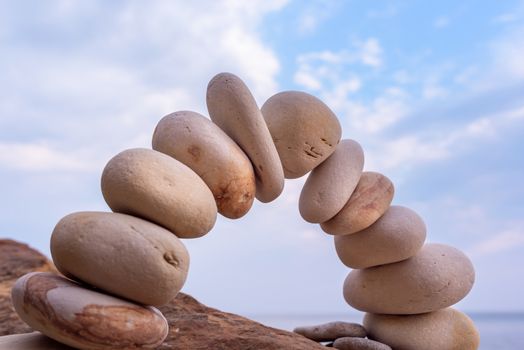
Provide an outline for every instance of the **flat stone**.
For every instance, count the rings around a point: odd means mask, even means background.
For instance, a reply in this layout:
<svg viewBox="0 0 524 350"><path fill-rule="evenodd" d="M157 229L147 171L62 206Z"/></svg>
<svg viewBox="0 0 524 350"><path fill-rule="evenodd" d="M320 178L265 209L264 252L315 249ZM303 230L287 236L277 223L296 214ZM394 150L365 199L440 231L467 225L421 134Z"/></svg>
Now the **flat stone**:
<svg viewBox="0 0 524 350"><path fill-rule="evenodd" d="M343 208L350 198L358 183L361 176L364 163L364 154L362 148L356 141L350 140L342 140L336 147L335 151L322 163L311 171L305 183L300 195L299 206L300 213L303 219L311 223L322 223L334 217Z"/></svg>
<svg viewBox="0 0 524 350"><path fill-rule="evenodd" d="M394 187L392 182L385 176L379 173L373 172L363 172L355 189L348 201L338 213L331 219L321 224L321 228L327 233L335 235L345 235L358 232L370 226L375 222L386 212L389 207L394 195Z"/></svg>
<svg viewBox="0 0 524 350"><path fill-rule="evenodd" d="M339 321L319 325L299 327L295 328L294 332L314 341L321 342L333 341L342 337L366 337L366 331L362 325L358 324Z"/></svg>
<svg viewBox="0 0 524 350"><path fill-rule="evenodd" d="M219 73L208 84L206 100L209 114L212 121L216 124L239 145L249 158L252 163L256 176L256 198L262 202L270 202L277 198L281 193L284 187L284 174L278 153L263 116L254 98L245 83L236 75L229 73Z"/></svg>
<svg viewBox="0 0 524 350"><path fill-rule="evenodd" d="M269 98L263 105L261 109L282 163L285 177L291 179L301 177L316 167L328 158L334 151L341 138L341 126L336 116L327 105L314 96L301 91L285 91L276 94Z"/></svg>
<svg viewBox="0 0 524 350"><path fill-rule="evenodd" d="M219 212L226 217L233 219L239 218L246 214L252 206L256 191L254 170L249 159L236 143L216 125L212 121L198 113L190 111L180 111L168 115L161 119L154 132L152 143L154 149L170 156L185 164L201 177L213 193Z"/></svg>
<svg viewBox="0 0 524 350"><path fill-rule="evenodd" d="M203 236L211 230L215 223L217 215L217 208L212 192L201 178L192 170L184 164L163 153L148 149L129 149L118 154L109 161L103 171L101 182L102 193L106 202L113 211L140 217L153 222L166 228L181 238L195 238Z"/></svg>
<svg viewBox="0 0 524 350"><path fill-rule="evenodd" d="M172 300L181 289L186 281L189 267L189 254L182 241L169 231L148 221L124 214L101 212L78 212L66 216L58 222L51 236L51 254L58 270L67 276L93 286L117 296L131 300L141 304L157 306L165 304Z"/></svg>
<svg viewBox="0 0 524 350"><path fill-rule="evenodd" d="M167 335L168 329L167 321L157 309L136 304L83 287L56 274L35 272L23 276L15 284L12 290L12 299L14 307L21 319L27 323L30 327L61 343L80 349L113 349L138 348L153 349L160 345Z"/></svg>
<svg viewBox="0 0 524 350"><path fill-rule="evenodd" d="M393 350L390 346L373 340L361 338L347 337L343 337L338 339L334 341L333 347L340 350Z"/></svg>
<svg viewBox="0 0 524 350"><path fill-rule="evenodd" d="M426 244L414 257L400 262L358 270L351 270L344 283L343 294L349 305L361 311L380 314L394 314L399 315L424 313L438 310L455 304L467 295L474 284L475 276L473 265L466 255L457 249L443 244Z"/></svg>
<svg viewBox="0 0 524 350"><path fill-rule="evenodd" d="M422 247L426 237L426 227L421 217L412 210L408 208L400 206L391 206L382 217L369 227L357 233L339 236L335 236L334 240L337 254L340 259L346 266L356 269L360 269L402 261L414 256Z"/></svg>
<svg viewBox="0 0 524 350"><path fill-rule="evenodd" d="M73 350L73 348L63 344L59 343L52 339L38 332L31 332L33 333L19 334L10 335L4 336L0 336L0 350Z"/></svg>
<svg viewBox="0 0 524 350"><path fill-rule="evenodd" d="M414 350L474 350L478 349L480 341L479 334L472 321L468 316L457 310L452 308L446 308L434 312L415 315L407 315L403 316L389 315L366 314L364 318L364 324L368 332L368 336L373 339L389 344L393 349Z"/></svg>

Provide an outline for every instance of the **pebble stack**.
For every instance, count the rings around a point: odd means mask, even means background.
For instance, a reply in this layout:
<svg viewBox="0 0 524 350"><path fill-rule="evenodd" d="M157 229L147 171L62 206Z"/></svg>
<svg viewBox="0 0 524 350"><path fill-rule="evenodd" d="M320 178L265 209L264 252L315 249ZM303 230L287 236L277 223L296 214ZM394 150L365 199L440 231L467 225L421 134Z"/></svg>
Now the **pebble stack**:
<svg viewBox="0 0 524 350"><path fill-rule="evenodd" d="M61 343L80 349L151 349L160 345L167 336L168 322L156 308L169 302L183 287L189 268L189 255L181 239L199 238L211 231L219 214L231 219L241 218L250 210L255 198L262 202L271 202L281 194L285 179L298 178L310 173L300 196L299 211L304 220L317 224L327 233L333 235L337 254L345 265L352 268L344 284L344 296L348 304L366 313L364 326L339 322L313 327L296 328L296 332L318 342L328 342L337 349L477 349L478 333L468 317L450 306L463 298L471 289L474 279L473 265L463 253L444 244L425 244L426 226L416 212L401 206L391 206L395 189L392 182L380 173L364 171L364 152L356 141L342 138L341 124L330 108L317 98L304 92L287 91L271 96L260 109L247 86L238 76L221 72L209 82L206 100L210 119L193 111L178 111L162 118L154 131L151 149L129 149L118 154L107 163L101 178L102 195L113 212L79 212L68 215L58 222L51 236L51 251L54 263L63 276L47 273L31 273L18 280L12 291L13 304L20 317L34 329Z"/></svg>

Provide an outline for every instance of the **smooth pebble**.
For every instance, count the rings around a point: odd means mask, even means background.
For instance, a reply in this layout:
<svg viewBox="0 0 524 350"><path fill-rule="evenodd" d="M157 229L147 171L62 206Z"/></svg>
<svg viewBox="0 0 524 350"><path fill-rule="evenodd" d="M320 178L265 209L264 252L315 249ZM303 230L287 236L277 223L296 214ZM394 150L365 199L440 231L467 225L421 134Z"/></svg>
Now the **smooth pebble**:
<svg viewBox="0 0 524 350"><path fill-rule="evenodd" d="M322 223L334 217L347 203L359 181L364 164L364 154L360 145L355 140L342 140L337 146L333 154L317 167L311 171L305 183L300 195L299 206L300 213L303 219L312 223Z"/></svg>

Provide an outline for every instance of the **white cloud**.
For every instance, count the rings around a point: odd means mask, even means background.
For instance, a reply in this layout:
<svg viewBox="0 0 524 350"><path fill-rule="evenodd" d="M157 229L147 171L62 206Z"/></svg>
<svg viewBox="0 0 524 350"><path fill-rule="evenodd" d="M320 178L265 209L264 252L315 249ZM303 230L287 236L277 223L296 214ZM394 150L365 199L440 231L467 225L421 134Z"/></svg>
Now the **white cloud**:
<svg viewBox="0 0 524 350"><path fill-rule="evenodd" d="M321 23L325 21L331 17L341 5L341 0L315 0L313 1L305 2L300 13L297 15L297 28L299 33L304 35L309 34L315 31Z"/></svg>
<svg viewBox="0 0 524 350"><path fill-rule="evenodd" d="M357 42L356 46L360 49L360 58L363 64L368 65L374 67L380 67L382 64L382 53L383 51L380 45L378 40L375 38L370 38L362 42Z"/></svg>
<svg viewBox="0 0 524 350"><path fill-rule="evenodd" d="M518 249L524 246L524 225L509 229L496 233L492 236L473 245L467 250L467 254L472 257L477 258L501 253L510 250Z"/></svg>
<svg viewBox="0 0 524 350"><path fill-rule="evenodd" d="M434 20L433 25L434 27L439 29L447 27L450 23L450 21L449 17L443 16L439 16L441 17L438 17Z"/></svg>
<svg viewBox="0 0 524 350"><path fill-rule="evenodd" d="M73 154L58 150L44 143L0 143L0 167L6 169L23 171L28 172L42 171L51 172L76 171L84 172L93 168L89 161L77 154Z"/></svg>

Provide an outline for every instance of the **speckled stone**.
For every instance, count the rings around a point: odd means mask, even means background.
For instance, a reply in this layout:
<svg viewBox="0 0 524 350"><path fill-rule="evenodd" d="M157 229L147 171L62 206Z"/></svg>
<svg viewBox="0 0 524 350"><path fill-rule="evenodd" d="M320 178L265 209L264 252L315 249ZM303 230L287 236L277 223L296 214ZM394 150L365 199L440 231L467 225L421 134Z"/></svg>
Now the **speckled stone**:
<svg viewBox="0 0 524 350"><path fill-rule="evenodd" d="M438 311L416 315L404 315L406 316L366 314L364 319L364 323L370 338L386 343L395 349L412 350L474 350L478 349L480 341L479 334L472 321L468 316L459 311L452 308L447 308Z"/></svg>
<svg viewBox="0 0 524 350"><path fill-rule="evenodd" d="M256 176L256 198L262 202L270 202L277 198L281 193L284 187L284 174L277 150L262 114L254 98L245 83L236 75L229 73L219 73L208 84L206 100L209 114L212 121L234 140L247 155L252 163Z"/></svg>
<svg viewBox="0 0 524 350"><path fill-rule="evenodd" d="M342 209L331 219L321 224L321 228L327 233L335 235L344 235L358 232L370 226L375 222L386 212L389 207L394 195L394 187L392 182L385 176L379 173L373 172L363 172L357 186L349 199Z"/></svg>
<svg viewBox="0 0 524 350"><path fill-rule="evenodd" d="M364 164L364 154L360 145L355 140L342 140L337 146L333 154L311 172L301 192L299 203L299 208L301 216L307 221L313 223L322 223L334 217L345 205L354 191L359 181Z"/></svg>
<svg viewBox="0 0 524 350"><path fill-rule="evenodd" d="M347 337L343 337L338 339L333 343L333 348L341 350L392 350L390 346L373 340L361 338Z"/></svg>
<svg viewBox="0 0 524 350"><path fill-rule="evenodd" d="M474 284L475 274L472 263L465 254L455 248L441 244L427 244L412 258L396 263L378 266L360 270L351 270L344 283L343 294L349 305L361 311L380 314L416 314L434 311L450 306L458 302L468 294Z"/></svg>

